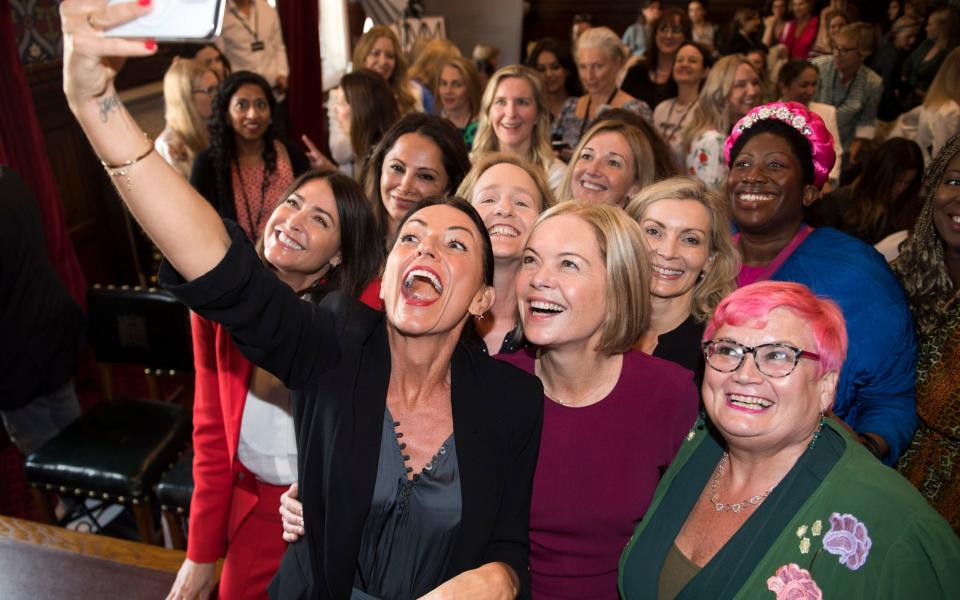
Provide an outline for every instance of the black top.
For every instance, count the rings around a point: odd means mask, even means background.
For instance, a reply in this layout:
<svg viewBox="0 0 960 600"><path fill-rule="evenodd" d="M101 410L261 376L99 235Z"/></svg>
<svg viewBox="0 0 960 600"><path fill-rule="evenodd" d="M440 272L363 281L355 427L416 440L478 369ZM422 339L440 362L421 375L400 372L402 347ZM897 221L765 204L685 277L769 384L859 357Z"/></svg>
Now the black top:
<svg viewBox="0 0 960 600"><path fill-rule="evenodd" d="M164 261L160 271L160 282L204 318L225 324L241 352L252 362L274 374L292 391L298 450L298 477L305 516L305 536L289 546L269 591L272 598L349 598L361 549L362 532L374 498L391 361L385 316L355 300L334 291L318 304L306 303L262 265L249 241L235 223L227 222L232 243L222 261L212 270L188 284ZM538 451L543 409L543 389L538 379L461 343L456 346L450 365L452 413L461 485L462 517L442 580L492 561L503 561L519 575L523 595L529 596L528 533L532 477Z"/></svg>
<svg viewBox="0 0 960 600"><path fill-rule="evenodd" d="M377 473L372 503L364 526L354 585L356 589L379 599L419 598L441 584L460 523L462 509L460 479L453 433L446 439L422 471L408 478L411 467L406 466L405 444L396 428L400 426L386 410L384 417Z"/></svg>
<svg viewBox="0 0 960 600"><path fill-rule="evenodd" d="M675 329L659 336L657 345L652 356L665 359L681 365L694 373L695 382L699 391L703 378L705 361L701 347L701 343L706 323L698 321L691 315Z"/></svg>
<svg viewBox="0 0 960 600"><path fill-rule="evenodd" d="M217 178L215 162L209 148L202 151L195 157L191 172L190 183L217 211L224 218L233 220L237 219L232 182L230 177L230 199L220 199L217 193ZM292 170L295 178L305 172L311 167L306 156L299 148L284 140L279 140L286 150L290 160Z"/></svg>
<svg viewBox="0 0 960 600"><path fill-rule="evenodd" d="M649 67L645 61L640 61L628 70L620 89L632 96L647 103L651 108L655 108L660 102L677 96L677 87L672 77L665 83L659 85L651 80Z"/></svg>
<svg viewBox="0 0 960 600"><path fill-rule="evenodd" d="M869 68L876 72L883 80L883 92L878 107L877 118L883 121L894 121L904 110L902 99L906 98L912 90L901 79L903 64L907 57L909 52L897 50L892 43L888 42L880 47L868 62Z"/></svg>
<svg viewBox="0 0 960 600"><path fill-rule="evenodd" d="M9 410L22 407L38 396L53 392L64 385L73 374L77 355L83 341L84 317L47 257L40 210L32 193L12 169L3 165L0 169L0 221L3 225L3 232L0 236L0 340L4 340L4 351L0 353L0 409Z"/></svg>
<svg viewBox="0 0 960 600"><path fill-rule="evenodd" d="M751 50L764 47L758 35L752 36L746 36L738 30L731 36L726 36L720 46L719 51L722 56L733 54L745 54Z"/></svg>

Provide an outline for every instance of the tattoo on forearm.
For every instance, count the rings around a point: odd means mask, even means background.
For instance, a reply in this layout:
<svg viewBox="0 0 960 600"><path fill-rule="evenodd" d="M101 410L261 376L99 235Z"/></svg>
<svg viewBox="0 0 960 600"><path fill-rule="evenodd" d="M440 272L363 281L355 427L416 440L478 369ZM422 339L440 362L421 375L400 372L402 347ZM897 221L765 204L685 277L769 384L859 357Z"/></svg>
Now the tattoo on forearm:
<svg viewBox="0 0 960 600"><path fill-rule="evenodd" d="M108 121L109 113L119 111L121 104L119 99L116 95L112 95L101 100L99 104L99 113L101 122L105 123Z"/></svg>

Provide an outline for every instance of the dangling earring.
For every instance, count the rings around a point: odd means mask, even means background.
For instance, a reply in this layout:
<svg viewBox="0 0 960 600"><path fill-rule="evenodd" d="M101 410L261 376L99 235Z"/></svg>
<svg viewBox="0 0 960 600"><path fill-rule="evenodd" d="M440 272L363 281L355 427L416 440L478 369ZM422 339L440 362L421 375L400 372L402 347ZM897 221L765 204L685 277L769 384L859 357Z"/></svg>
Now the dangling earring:
<svg viewBox="0 0 960 600"><path fill-rule="evenodd" d="M825 424L825 415L821 409L819 423L817 428L813 434L811 441L808 446L808 449L813 449L817 441L820 437Z"/></svg>
<svg viewBox="0 0 960 600"><path fill-rule="evenodd" d="M698 276L697 279L697 283L700 283L705 279L706 273L705 271L701 271Z"/></svg>

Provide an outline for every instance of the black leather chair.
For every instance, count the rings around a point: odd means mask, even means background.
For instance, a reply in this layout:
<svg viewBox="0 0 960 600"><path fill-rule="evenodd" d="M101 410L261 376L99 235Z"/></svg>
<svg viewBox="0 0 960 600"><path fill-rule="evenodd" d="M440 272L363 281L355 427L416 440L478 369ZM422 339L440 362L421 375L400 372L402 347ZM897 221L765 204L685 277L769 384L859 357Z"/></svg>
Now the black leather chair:
<svg viewBox="0 0 960 600"><path fill-rule="evenodd" d="M161 510L161 514L169 530L172 544L175 549L185 550L187 529L191 499L194 488L192 476L192 466L194 454L190 451L184 454L173 468L163 475L156 487L156 494Z"/></svg>
<svg viewBox="0 0 960 600"><path fill-rule="evenodd" d="M106 399L84 414L49 442L25 458L25 471L44 521L57 522L47 491L77 497L81 504L88 498L124 505L132 509L143 542L156 543L158 538L152 515L153 488L165 470L175 463L190 437L191 417L189 410L178 404L137 398L113 398L111 382L106 381L104 393ZM143 365L149 376L192 369L192 349L188 310L168 293L154 288L94 286L88 292L89 335L99 364L118 363ZM156 395L155 385L150 394Z"/></svg>

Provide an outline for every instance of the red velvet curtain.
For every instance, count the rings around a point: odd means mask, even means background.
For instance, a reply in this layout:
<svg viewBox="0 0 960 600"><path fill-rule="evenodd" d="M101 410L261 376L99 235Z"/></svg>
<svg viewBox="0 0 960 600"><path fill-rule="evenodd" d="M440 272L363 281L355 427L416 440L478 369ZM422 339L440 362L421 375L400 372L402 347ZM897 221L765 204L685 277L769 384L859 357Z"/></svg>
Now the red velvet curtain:
<svg viewBox="0 0 960 600"><path fill-rule="evenodd" d="M301 135L305 134L325 153L329 154L323 98L321 62L319 46L319 0L278 0L277 7L283 29L290 69L288 103L288 128L291 139L302 146Z"/></svg>
<svg viewBox="0 0 960 600"><path fill-rule="evenodd" d="M13 30L11 5L8 0L0 0L0 108L0 162L9 165L17 171L35 195L41 209L48 257L73 297L81 306L85 306L86 283L67 231L58 189L46 153L30 90L20 61Z"/></svg>

